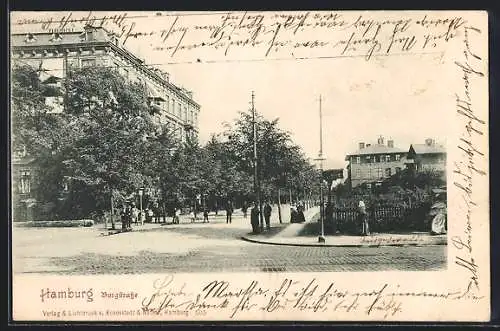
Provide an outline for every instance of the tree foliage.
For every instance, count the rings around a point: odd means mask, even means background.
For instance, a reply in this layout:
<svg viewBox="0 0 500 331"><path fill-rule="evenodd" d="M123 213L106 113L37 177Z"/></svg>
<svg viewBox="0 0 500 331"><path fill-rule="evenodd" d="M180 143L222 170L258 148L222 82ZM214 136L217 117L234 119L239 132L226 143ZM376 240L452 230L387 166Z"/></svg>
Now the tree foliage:
<svg viewBox="0 0 500 331"><path fill-rule="evenodd" d="M40 169L39 178L42 200L58 201L57 213L61 217L85 217L97 212L109 210L112 197L117 204L128 198L134 199L139 188L143 187L147 190L146 203L159 202L167 207L192 206L201 195L205 203L212 207L219 206L228 198L235 199L237 203L254 199L253 172L253 130L251 113L242 112L221 134L213 135L203 147L196 139L188 139L181 143L176 137L178 132L158 120L158 115L150 103L144 86L127 80L111 68L91 67L70 71L59 90L52 85L42 83L36 70L26 66L13 68L12 142L14 150L23 148L36 159ZM292 142L291 134L280 129L278 119L269 120L257 115L256 124L257 132L258 176L264 199L275 199L278 188L286 188L297 194L303 194L315 188L317 172L304 156L300 148ZM64 97L64 109L62 113L53 113L50 106L45 104L45 97L55 95ZM61 189L68 183L68 191L61 195Z"/></svg>

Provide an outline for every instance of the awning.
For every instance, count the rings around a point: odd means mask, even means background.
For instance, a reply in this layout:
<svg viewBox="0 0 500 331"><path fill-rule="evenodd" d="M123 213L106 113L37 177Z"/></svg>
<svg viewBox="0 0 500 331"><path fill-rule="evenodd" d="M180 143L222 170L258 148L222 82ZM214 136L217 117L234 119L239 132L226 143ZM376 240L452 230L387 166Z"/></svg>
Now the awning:
<svg viewBox="0 0 500 331"><path fill-rule="evenodd" d="M48 77L45 81L42 82L45 84L56 84L62 80L62 78L58 77L51 75L53 76Z"/></svg>
<svg viewBox="0 0 500 331"><path fill-rule="evenodd" d="M147 90L148 96L151 99L155 101L166 101L161 95L157 89L151 84L146 83L145 85Z"/></svg>

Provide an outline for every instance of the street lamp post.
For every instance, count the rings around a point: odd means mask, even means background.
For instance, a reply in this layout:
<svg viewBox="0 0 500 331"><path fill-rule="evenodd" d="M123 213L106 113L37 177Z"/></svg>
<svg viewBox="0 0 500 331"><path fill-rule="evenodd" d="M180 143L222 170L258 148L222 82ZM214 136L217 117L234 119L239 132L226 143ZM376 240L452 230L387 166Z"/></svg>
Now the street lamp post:
<svg viewBox="0 0 500 331"><path fill-rule="evenodd" d="M253 142L253 160L254 176L253 181L254 191L256 198L259 210L259 220L260 220L259 224L260 232L263 232L264 224L262 212L262 204L260 190L260 186L258 166L257 142L256 114L254 103L254 92L252 91L251 99L252 115Z"/></svg>
<svg viewBox="0 0 500 331"><path fill-rule="evenodd" d="M319 101L319 120L320 142L320 148L318 157L320 172L320 215L321 231L317 241L320 243L325 243L326 241L324 234L324 214L323 191L323 162L324 158L323 157L322 134L322 99L320 94Z"/></svg>
<svg viewBox="0 0 500 331"><path fill-rule="evenodd" d="M141 187L138 192L139 193L140 201L140 215L141 225L144 225L142 224L143 222L143 198L144 188Z"/></svg>

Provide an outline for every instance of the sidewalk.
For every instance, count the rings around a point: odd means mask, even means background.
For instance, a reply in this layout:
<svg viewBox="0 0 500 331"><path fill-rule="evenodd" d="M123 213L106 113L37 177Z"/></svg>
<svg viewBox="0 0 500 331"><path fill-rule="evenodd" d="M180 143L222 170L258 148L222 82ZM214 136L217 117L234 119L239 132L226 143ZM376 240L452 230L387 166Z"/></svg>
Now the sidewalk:
<svg viewBox="0 0 500 331"><path fill-rule="evenodd" d="M311 219L319 212L319 207L309 209L305 214L306 218L306 223L296 224L290 224L284 229L273 236L262 234L249 234L241 237L243 240L255 243L275 245L298 246L315 246L338 247L368 247L391 246L416 246L447 245L447 235L433 235L423 232L416 232L405 234L397 234L375 233L368 236L360 236L336 235L326 236L326 243L318 243L318 236L304 236L299 235L307 224L315 221Z"/></svg>
<svg viewBox="0 0 500 331"><path fill-rule="evenodd" d="M418 246L441 245L447 245L447 235L432 235L425 233L393 234L374 234L365 237L361 236L348 236L344 235L326 236L326 244L318 243L318 237L307 236L285 237L278 233L277 235L267 238L261 235L247 235L242 237L242 239L251 242L263 244L294 246L315 246L338 247L368 247L391 246Z"/></svg>

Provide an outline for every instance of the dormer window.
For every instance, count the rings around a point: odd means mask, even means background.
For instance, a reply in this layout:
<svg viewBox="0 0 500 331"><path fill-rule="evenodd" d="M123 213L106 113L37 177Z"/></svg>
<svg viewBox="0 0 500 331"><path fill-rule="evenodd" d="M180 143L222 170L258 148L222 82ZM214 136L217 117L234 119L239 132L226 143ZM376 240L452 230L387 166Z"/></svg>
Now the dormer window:
<svg viewBox="0 0 500 331"><path fill-rule="evenodd" d="M87 41L92 41L93 39L93 31L89 29L87 29L87 30L80 34L80 39Z"/></svg>
<svg viewBox="0 0 500 331"><path fill-rule="evenodd" d="M27 43L31 43L36 41L36 38L34 34L30 33L28 33L25 38L25 42Z"/></svg>
<svg viewBox="0 0 500 331"><path fill-rule="evenodd" d="M51 38L50 41L53 42L61 41L62 39L62 37L60 33L53 33Z"/></svg>

